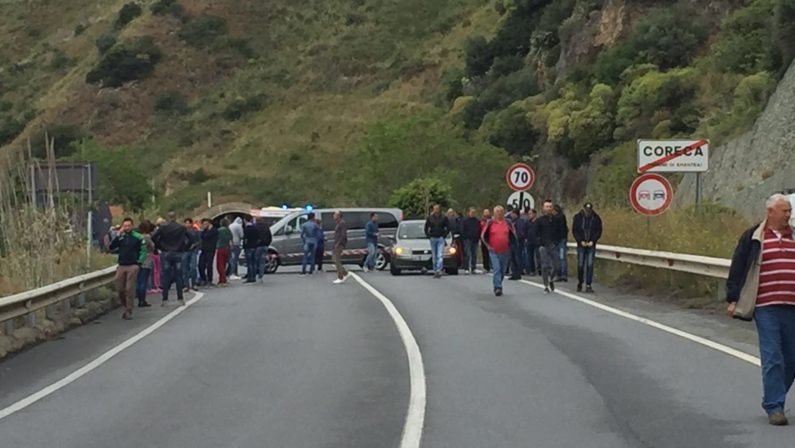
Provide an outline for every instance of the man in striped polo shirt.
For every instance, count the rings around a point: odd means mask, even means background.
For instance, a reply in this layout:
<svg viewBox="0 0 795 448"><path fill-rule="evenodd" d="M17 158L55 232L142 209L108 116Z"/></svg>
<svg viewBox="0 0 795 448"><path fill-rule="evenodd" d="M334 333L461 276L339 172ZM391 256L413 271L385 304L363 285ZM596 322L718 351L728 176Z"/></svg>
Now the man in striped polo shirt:
<svg viewBox="0 0 795 448"><path fill-rule="evenodd" d="M784 413L785 398L795 379L795 233L790 225L792 207L787 197L777 193L766 201L767 217L763 223L748 230L741 236L732 260L727 286L728 315L745 320L755 319L757 328L763 377L763 407L767 413L770 425L782 426L789 424Z"/></svg>

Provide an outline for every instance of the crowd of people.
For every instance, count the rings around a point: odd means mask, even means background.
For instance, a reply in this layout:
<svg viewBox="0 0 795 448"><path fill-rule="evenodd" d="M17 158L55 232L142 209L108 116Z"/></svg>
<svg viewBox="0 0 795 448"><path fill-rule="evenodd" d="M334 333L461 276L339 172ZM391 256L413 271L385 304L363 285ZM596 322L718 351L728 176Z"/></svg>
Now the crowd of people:
<svg viewBox="0 0 795 448"><path fill-rule="evenodd" d="M459 263L467 274L481 273L477 268L478 253L480 253L485 273L493 273L493 285L495 296L503 295L503 280L506 275L512 280L519 280L524 275L541 275L547 293L554 291L556 282L568 282L567 246L569 231L568 222L562 209L551 200L545 200L540 217L535 209L527 208L523 210L498 206L492 210L484 209L478 218L476 208L469 208L465 217L451 208L443 215L438 204L433 206L425 224L425 232L430 241L435 279L442 276L444 241L450 235L459 255ZM577 244L577 291L593 292L592 284L596 245L602 234L602 221L591 203L585 203L580 211L574 216L571 232Z"/></svg>

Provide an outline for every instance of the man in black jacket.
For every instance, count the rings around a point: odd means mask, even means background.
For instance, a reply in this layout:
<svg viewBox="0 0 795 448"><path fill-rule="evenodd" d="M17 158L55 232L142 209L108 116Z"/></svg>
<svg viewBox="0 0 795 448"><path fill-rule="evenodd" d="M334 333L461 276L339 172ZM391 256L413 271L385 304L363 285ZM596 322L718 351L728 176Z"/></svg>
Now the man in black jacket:
<svg viewBox="0 0 795 448"><path fill-rule="evenodd" d="M258 231L259 237L255 254L258 278L262 281L268 265L267 254L268 249L272 241L272 234L269 226L264 218L261 217L256 219L256 227Z"/></svg>
<svg viewBox="0 0 795 448"><path fill-rule="evenodd" d="M441 213L439 204L434 204L431 213L426 220L424 229L426 236L430 239L433 263L434 275L435 278L441 278L443 267L444 250L447 236L450 232L450 224L448 218Z"/></svg>
<svg viewBox="0 0 795 448"><path fill-rule="evenodd" d="M194 228L194 222L192 218L186 218L183 223L186 231L187 239L187 246L183 254L182 270L183 272L183 289L186 293L189 289L198 290L198 259L201 241L199 231Z"/></svg>
<svg viewBox="0 0 795 448"><path fill-rule="evenodd" d="M217 246L218 236L218 231L214 226L212 220L206 218L202 220L202 231L200 235L201 243L201 251L199 259L199 274L202 286L212 286L213 278L213 262Z"/></svg>
<svg viewBox="0 0 795 448"><path fill-rule="evenodd" d="M602 221L600 217L593 209L593 205L589 202L584 204L583 209L575 215L572 226L572 232L577 244L577 274L578 278L577 291L582 291L583 281L585 276L586 292L593 293L592 283L596 245L602 234Z"/></svg>
<svg viewBox="0 0 795 448"><path fill-rule="evenodd" d="M558 244L558 252L559 262L557 274L558 276L557 281L568 282L568 276L567 241L569 230L566 216L562 208L558 203L554 205L556 219L557 218L559 220L562 227L562 234L561 239Z"/></svg>
<svg viewBox="0 0 795 448"><path fill-rule="evenodd" d="M109 244L109 251L118 254L118 266L116 270L116 287L120 302L124 308L123 319L128 320L132 319L132 300L134 296L138 273L141 265L147 257L147 253L143 236L137 232L133 230L133 219L125 218L118 233Z"/></svg>
<svg viewBox="0 0 795 448"><path fill-rule="evenodd" d="M480 235L481 231L480 222L476 215L476 209L472 206L468 211L468 216L462 222L462 240L464 247L465 260L464 265L465 272L471 274L475 273L477 262L477 254L480 241Z"/></svg>
<svg viewBox="0 0 795 448"><path fill-rule="evenodd" d="M160 253L161 261L161 273L162 305L165 305L168 300L168 296L172 283L176 283L178 303L181 305L185 305L183 294L183 272L182 267L183 255L188 243L188 238L186 230L184 226L176 222L176 213L172 211L167 214L168 221L157 228L152 236L152 240Z"/></svg>
<svg viewBox="0 0 795 448"><path fill-rule="evenodd" d="M256 283L257 265L256 250L260 240L259 231L253 219L246 217L244 220L244 229L243 248L245 252L247 272L246 279L246 283Z"/></svg>
<svg viewBox="0 0 795 448"><path fill-rule="evenodd" d="M566 236L566 230L562 220L556 215L552 200L548 199L543 202L542 216L537 219L538 223L538 233L540 242L539 253L539 260L541 265L542 277L546 292L555 291L554 283L555 275L559 269L559 260L558 247L560 243Z"/></svg>
<svg viewBox="0 0 795 448"><path fill-rule="evenodd" d="M539 272L539 269L537 261L537 254L540 243L539 238L537 213L535 209L530 209L527 214L528 216L528 221L525 230L526 254L527 258L526 267L526 271L528 275L532 276Z"/></svg>

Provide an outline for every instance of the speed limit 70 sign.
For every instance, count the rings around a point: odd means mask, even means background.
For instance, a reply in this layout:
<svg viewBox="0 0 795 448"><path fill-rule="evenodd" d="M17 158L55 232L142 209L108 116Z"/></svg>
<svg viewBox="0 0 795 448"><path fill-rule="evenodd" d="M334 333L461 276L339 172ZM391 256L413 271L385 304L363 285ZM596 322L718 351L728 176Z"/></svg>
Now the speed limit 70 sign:
<svg viewBox="0 0 795 448"><path fill-rule="evenodd" d="M533 170L529 165L522 163L516 163L509 168L506 174L506 180L510 188L515 191L524 191L531 188L535 181L535 174Z"/></svg>

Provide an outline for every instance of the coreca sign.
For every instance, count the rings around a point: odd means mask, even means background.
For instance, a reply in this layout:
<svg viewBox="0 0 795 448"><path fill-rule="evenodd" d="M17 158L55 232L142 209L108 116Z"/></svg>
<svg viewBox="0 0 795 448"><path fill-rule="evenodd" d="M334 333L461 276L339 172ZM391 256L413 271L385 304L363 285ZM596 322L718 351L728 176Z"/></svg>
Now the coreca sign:
<svg viewBox="0 0 795 448"><path fill-rule="evenodd" d="M709 140L637 140L638 173L657 172L708 172Z"/></svg>

